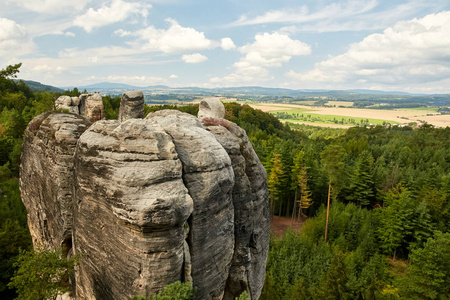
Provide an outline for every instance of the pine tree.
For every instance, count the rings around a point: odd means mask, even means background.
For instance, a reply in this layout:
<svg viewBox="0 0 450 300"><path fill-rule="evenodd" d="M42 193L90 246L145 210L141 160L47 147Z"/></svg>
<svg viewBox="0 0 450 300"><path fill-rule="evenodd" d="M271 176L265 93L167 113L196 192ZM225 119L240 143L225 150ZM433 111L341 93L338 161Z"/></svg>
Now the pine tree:
<svg viewBox="0 0 450 300"><path fill-rule="evenodd" d="M413 250L411 254L411 264L407 270L407 276L405 277L402 292L407 299L447 299L450 295L450 233L446 233L436 232L435 237L428 239L424 247Z"/></svg>
<svg viewBox="0 0 450 300"><path fill-rule="evenodd" d="M393 255L393 259L395 260L397 251L401 246L407 235L411 233L411 220L414 214L412 197L410 192L401 184L400 184L386 194L384 198L385 204L385 208L381 209L380 220L380 225L378 229L378 235L381 242L381 248L385 250L386 253Z"/></svg>
<svg viewBox="0 0 450 300"><path fill-rule="evenodd" d="M356 163L356 168L354 173L351 179L351 183L349 189L350 194L347 197L348 200L353 201L357 204L361 206L366 206L370 205L373 201L375 196L374 193L374 184L371 172L373 168L373 157L369 151L366 150L361 153Z"/></svg>
<svg viewBox="0 0 450 300"><path fill-rule="evenodd" d="M337 184L338 175L343 173L344 163L342 162L342 158L345 152L345 151L341 146L335 145L329 145L321 154L322 162L325 168L329 174L329 183L327 205L327 213L325 231L325 243L327 240L328 227L329 219L330 201L332 184L335 185L334 191L334 196L336 199L340 189Z"/></svg>

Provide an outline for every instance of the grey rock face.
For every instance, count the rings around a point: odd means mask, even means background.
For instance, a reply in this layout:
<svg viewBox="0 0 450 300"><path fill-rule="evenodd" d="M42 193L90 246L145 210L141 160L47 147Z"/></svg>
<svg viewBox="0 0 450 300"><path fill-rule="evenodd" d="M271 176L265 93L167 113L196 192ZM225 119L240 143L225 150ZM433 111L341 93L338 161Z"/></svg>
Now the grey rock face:
<svg viewBox="0 0 450 300"><path fill-rule="evenodd" d="M30 122L24 138L20 171L20 184L22 199L28 213L28 223L35 247L42 246L47 249L54 249L65 243L72 244L71 239L73 227L73 200L72 196L73 190L73 156L78 138L91 125L89 121L77 115L58 113L53 114L45 113L38 116Z"/></svg>
<svg viewBox="0 0 450 300"><path fill-rule="evenodd" d="M246 289L252 299L258 299L263 286L269 238L268 196L266 174L243 130L233 123L218 117L222 103L208 104L217 108L214 113L207 109L200 121L193 116L176 111L167 110L149 114L146 119L133 118L126 121L98 121L93 124L80 116L68 114L41 114L31 122L26 132L21 168L21 186L22 198L27 208L30 228L35 246L42 244L49 249L54 249L64 243L83 256L75 272L76 299L129 299L134 295L147 295L158 292L165 286L176 281L191 281L198 288L197 299L233 299ZM86 100L86 114L89 106L89 96Z"/></svg>
<svg viewBox="0 0 450 300"><path fill-rule="evenodd" d="M197 299L222 299L224 292L233 253L234 243L234 209L232 203L231 194L234 183L234 176L230 159L226 152L217 141L214 136L205 130L198 120L193 116L175 111L166 110L150 114L146 118L159 124L172 137L183 166L183 180L194 202L194 211L190 219L190 230L188 240L191 256L193 282L198 288Z"/></svg>
<svg viewBox="0 0 450 300"><path fill-rule="evenodd" d="M85 103L84 116L90 120L91 122L95 122L103 119L104 115L103 116L104 109L101 95L97 93L93 93L95 94L89 94L86 98Z"/></svg>
<svg viewBox="0 0 450 300"><path fill-rule="evenodd" d="M223 104L219 101L215 99L205 99L200 102L199 107L198 118L202 119L208 117L222 119L220 118L224 118L225 113L225 109Z"/></svg>
<svg viewBox="0 0 450 300"><path fill-rule="evenodd" d="M140 91L132 91L126 92L122 95L119 112L119 121L123 121L127 119L139 118L143 118L144 114L144 94Z"/></svg>
<svg viewBox="0 0 450 300"><path fill-rule="evenodd" d="M55 101L55 105L56 109L61 109L66 110L70 113L80 114L79 107L79 98L77 97L72 97L64 95L62 95Z"/></svg>
<svg viewBox="0 0 450 300"><path fill-rule="evenodd" d="M160 127L147 121L134 119L122 123L115 121L98 121L80 138L75 156L76 193L74 251L88 258L82 260L76 273L77 299L129 299L134 295L144 295L148 292L157 292L169 283L181 280L184 272L184 243L185 239L184 226L193 209L192 200L183 184L182 175L182 166L170 136Z"/></svg>
<svg viewBox="0 0 450 300"><path fill-rule="evenodd" d="M232 265L230 270L224 299L234 299L247 289L250 299L258 299L264 283L266 258L268 254L268 245L270 237L270 220L268 204L268 192L266 172L258 158L244 130L233 123L217 117L218 113L205 109L202 113L202 120L206 128L212 133L227 152L231 159L235 178L235 184L233 188L234 223L235 245ZM216 106L224 105L216 101ZM215 111L222 111L216 107ZM201 114L199 110L199 119Z"/></svg>
<svg viewBox="0 0 450 300"><path fill-rule="evenodd" d="M79 108L80 114L84 115L85 113L85 106L86 100L89 95L90 94L81 94L79 97L80 102L79 103Z"/></svg>

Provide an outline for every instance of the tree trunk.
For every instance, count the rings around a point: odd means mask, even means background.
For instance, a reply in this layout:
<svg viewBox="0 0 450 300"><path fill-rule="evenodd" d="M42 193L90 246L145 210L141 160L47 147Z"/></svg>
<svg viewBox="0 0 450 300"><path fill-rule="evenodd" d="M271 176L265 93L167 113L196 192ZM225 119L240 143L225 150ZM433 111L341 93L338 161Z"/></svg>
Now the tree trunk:
<svg viewBox="0 0 450 300"><path fill-rule="evenodd" d="M291 206L290 207L291 199L289 196L288 201L286 206L285 215L285 216L289 216L289 210Z"/></svg>
<svg viewBox="0 0 450 300"><path fill-rule="evenodd" d="M280 198L279 202L280 200L279 211L279 217L281 217L282 207L282 201Z"/></svg>
<svg viewBox="0 0 450 300"><path fill-rule="evenodd" d="M329 214L330 202L331 186L331 180L330 180L328 193L327 208L326 224L325 233L325 242L327 242L327 235L329 219Z"/></svg>
<svg viewBox="0 0 450 300"><path fill-rule="evenodd" d="M291 227L293 223L293 222L296 218L296 213L297 195L298 189L295 190L295 195L293 207L293 211L291 219Z"/></svg>
<svg viewBox="0 0 450 300"><path fill-rule="evenodd" d="M270 196L269 199L269 203L270 201L269 206L270 213L270 217L271 219L274 214L274 200L273 196Z"/></svg>

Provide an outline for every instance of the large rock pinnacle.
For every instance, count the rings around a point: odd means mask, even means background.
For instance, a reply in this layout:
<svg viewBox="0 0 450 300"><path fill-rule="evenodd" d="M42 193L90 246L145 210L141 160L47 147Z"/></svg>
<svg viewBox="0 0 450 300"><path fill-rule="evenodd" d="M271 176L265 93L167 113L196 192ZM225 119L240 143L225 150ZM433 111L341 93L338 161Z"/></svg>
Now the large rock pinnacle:
<svg viewBox="0 0 450 300"><path fill-rule="evenodd" d="M143 118L144 114L144 94L140 91L132 91L128 92L125 92L122 96L119 112L119 121L123 122L128 119L139 118Z"/></svg>
<svg viewBox="0 0 450 300"><path fill-rule="evenodd" d="M223 118L225 110L221 102L210 99L200 104L199 118L176 111L168 110L152 113L142 120L141 92L124 93L120 109L123 122L116 120L97 120L103 117L91 102L101 100L94 94L86 98L86 118L73 114L42 114L30 122L24 141L20 180L22 199L28 211L29 225L35 247L42 245L49 250L64 245L72 249L68 253L83 254L75 273L73 299L131 299L133 295L155 294L174 281L192 281L197 288L196 299L233 299L246 290L252 299L258 299L263 287L269 239L268 195L266 174L250 143L244 130ZM61 105L69 104L69 99L61 99ZM77 102L70 99L72 107Z"/></svg>
<svg viewBox="0 0 450 300"><path fill-rule="evenodd" d="M85 101L84 116L92 122L95 122L103 119L104 117L104 109L101 95L97 93L93 93L95 94L88 94Z"/></svg>

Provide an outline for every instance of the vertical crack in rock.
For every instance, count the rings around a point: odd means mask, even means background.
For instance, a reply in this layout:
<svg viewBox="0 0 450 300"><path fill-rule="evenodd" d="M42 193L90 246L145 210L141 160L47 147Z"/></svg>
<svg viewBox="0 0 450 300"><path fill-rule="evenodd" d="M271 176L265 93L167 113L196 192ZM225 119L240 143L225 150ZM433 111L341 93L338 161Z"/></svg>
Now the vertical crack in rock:
<svg viewBox="0 0 450 300"><path fill-rule="evenodd" d="M223 148L212 135L203 128L198 119L190 115L174 111L166 110L147 115L147 119L159 124L173 139L177 152L183 164L183 180L194 202L194 210L191 217L189 240L192 268L192 277L194 285L198 288L196 299L222 299L234 249L234 214L231 196L232 188L234 184L234 176L231 165L231 160Z"/></svg>
<svg viewBox="0 0 450 300"><path fill-rule="evenodd" d="M243 291L247 291L251 299L258 299L264 283L266 258L268 253L268 244L270 237L268 206L267 177L264 169L252 147L244 130L233 123L223 119L225 111L223 104L215 100L205 100L200 103L200 107L198 115L207 129L212 133L227 152L231 159L236 182L233 188L234 221L235 229L235 249L229 275L224 299L231 300L240 295Z"/></svg>

